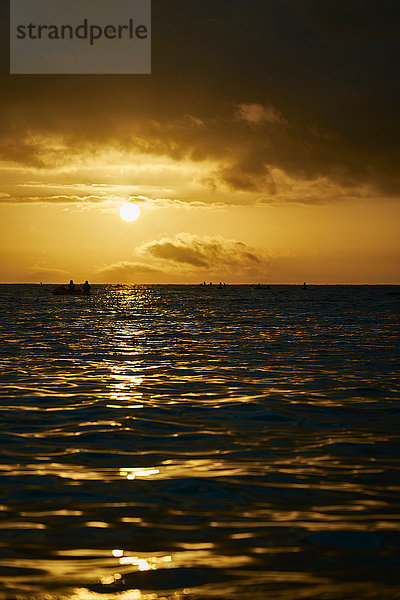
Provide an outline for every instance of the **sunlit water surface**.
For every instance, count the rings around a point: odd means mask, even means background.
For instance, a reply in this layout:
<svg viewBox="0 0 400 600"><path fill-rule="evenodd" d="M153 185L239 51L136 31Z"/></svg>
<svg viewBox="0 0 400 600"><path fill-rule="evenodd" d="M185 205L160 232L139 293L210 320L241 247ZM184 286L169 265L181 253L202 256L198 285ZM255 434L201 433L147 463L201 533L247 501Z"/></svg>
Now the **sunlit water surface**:
<svg viewBox="0 0 400 600"><path fill-rule="evenodd" d="M295 286L205 288L194 286L97 286L92 297L52 297L50 286L0 286L1 398L0 598L10 600L156 600L211 599L287 600L400 599L399 515L400 511L398 350L399 288L392 286L314 286L305 291Z"/></svg>

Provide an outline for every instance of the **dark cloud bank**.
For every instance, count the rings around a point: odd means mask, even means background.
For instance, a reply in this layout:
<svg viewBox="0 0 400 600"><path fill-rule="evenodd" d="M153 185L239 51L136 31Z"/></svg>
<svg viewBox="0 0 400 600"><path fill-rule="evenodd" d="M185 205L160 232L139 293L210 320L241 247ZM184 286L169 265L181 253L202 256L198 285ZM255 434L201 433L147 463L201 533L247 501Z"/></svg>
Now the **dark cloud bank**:
<svg viewBox="0 0 400 600"><path fill-rule="evenodd" d="M94 153L101 143L122 149L165 155L175 158L189 157L194 160L211 159L222 163L210 185L222 182L232 189L277 194L271 168L278 167L291 176L304 180L327 177L345 187L366 186L384 196L397 196L400 190L398 164L400 131L399 112L399 82L397 60L400 42L400 3L386 0L251 0L153 0L153 75L147 76L8 76L7 34L8 16L5 2L1 2L2 28L2 92L0 100L0 158L35 167L49 166L63 160L62 151L46 154L46 136L58 136L66 147L68 157L83 150Z"/></svg>

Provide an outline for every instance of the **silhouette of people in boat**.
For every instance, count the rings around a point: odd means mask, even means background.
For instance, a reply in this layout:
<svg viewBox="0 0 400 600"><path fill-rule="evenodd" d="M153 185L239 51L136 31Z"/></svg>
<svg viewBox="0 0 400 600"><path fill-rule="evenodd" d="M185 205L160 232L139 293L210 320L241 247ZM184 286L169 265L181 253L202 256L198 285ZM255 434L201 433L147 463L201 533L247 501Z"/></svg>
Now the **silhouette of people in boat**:
<svg viewBox="0 0 400 600"><path fill-rule="evenodd" d="M89 295L90 294L91 286L88 282L88 280L86 280L82 287L83 292L85 295Z"/></svg>
<svg viewBox="0 0 400 600"><path fill-rule="evenodd" d="M52 291L53 295L91 295L91 286L87 279L81 288L76 286L72 279L71 279L68 285L60 285L55 287Z"/></svg>

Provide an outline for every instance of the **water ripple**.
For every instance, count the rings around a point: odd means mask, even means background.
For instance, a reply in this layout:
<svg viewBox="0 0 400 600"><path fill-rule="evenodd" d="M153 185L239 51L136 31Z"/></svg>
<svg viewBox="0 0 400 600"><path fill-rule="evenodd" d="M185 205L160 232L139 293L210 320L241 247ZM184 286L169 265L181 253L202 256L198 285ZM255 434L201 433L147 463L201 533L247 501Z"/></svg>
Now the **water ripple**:
<svg viewBox="0 0 400 600"><path fill-rule="evenodd" d="M293 286L276 286L258 291L242 285L221 289L192 286L96 286L91 297L53 297L46 286L4 286L0 286L1 343L0 434L0 478L2 489L0 512L0 600L175 600L207 598L273 600L393 600L400 597L399 560L400 500L398 344L399 296L395 286L314 286L305 291Z"/></svg>

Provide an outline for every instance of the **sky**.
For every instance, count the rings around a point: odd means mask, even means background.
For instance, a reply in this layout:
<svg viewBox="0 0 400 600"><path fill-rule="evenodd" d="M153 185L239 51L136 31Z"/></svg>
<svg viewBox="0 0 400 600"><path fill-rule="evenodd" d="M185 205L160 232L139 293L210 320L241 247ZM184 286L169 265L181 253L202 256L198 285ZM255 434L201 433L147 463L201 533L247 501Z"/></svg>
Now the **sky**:
<svg viewBox="0 0 400 600"><path fill-rule="evenodd" d="M9 75L8 31L9 27L8 2L0 0L1 29L0 160L0 281L60 283L70 280L104 283L198 283L204 280L231 283L400 283L399 252L400 183L399 154L400 125L398 59L400 52L400 3L383 0L152 0L152 75ZM131 201L140 207L141 217L130 224L119 218L120 205Z"/></svg>

